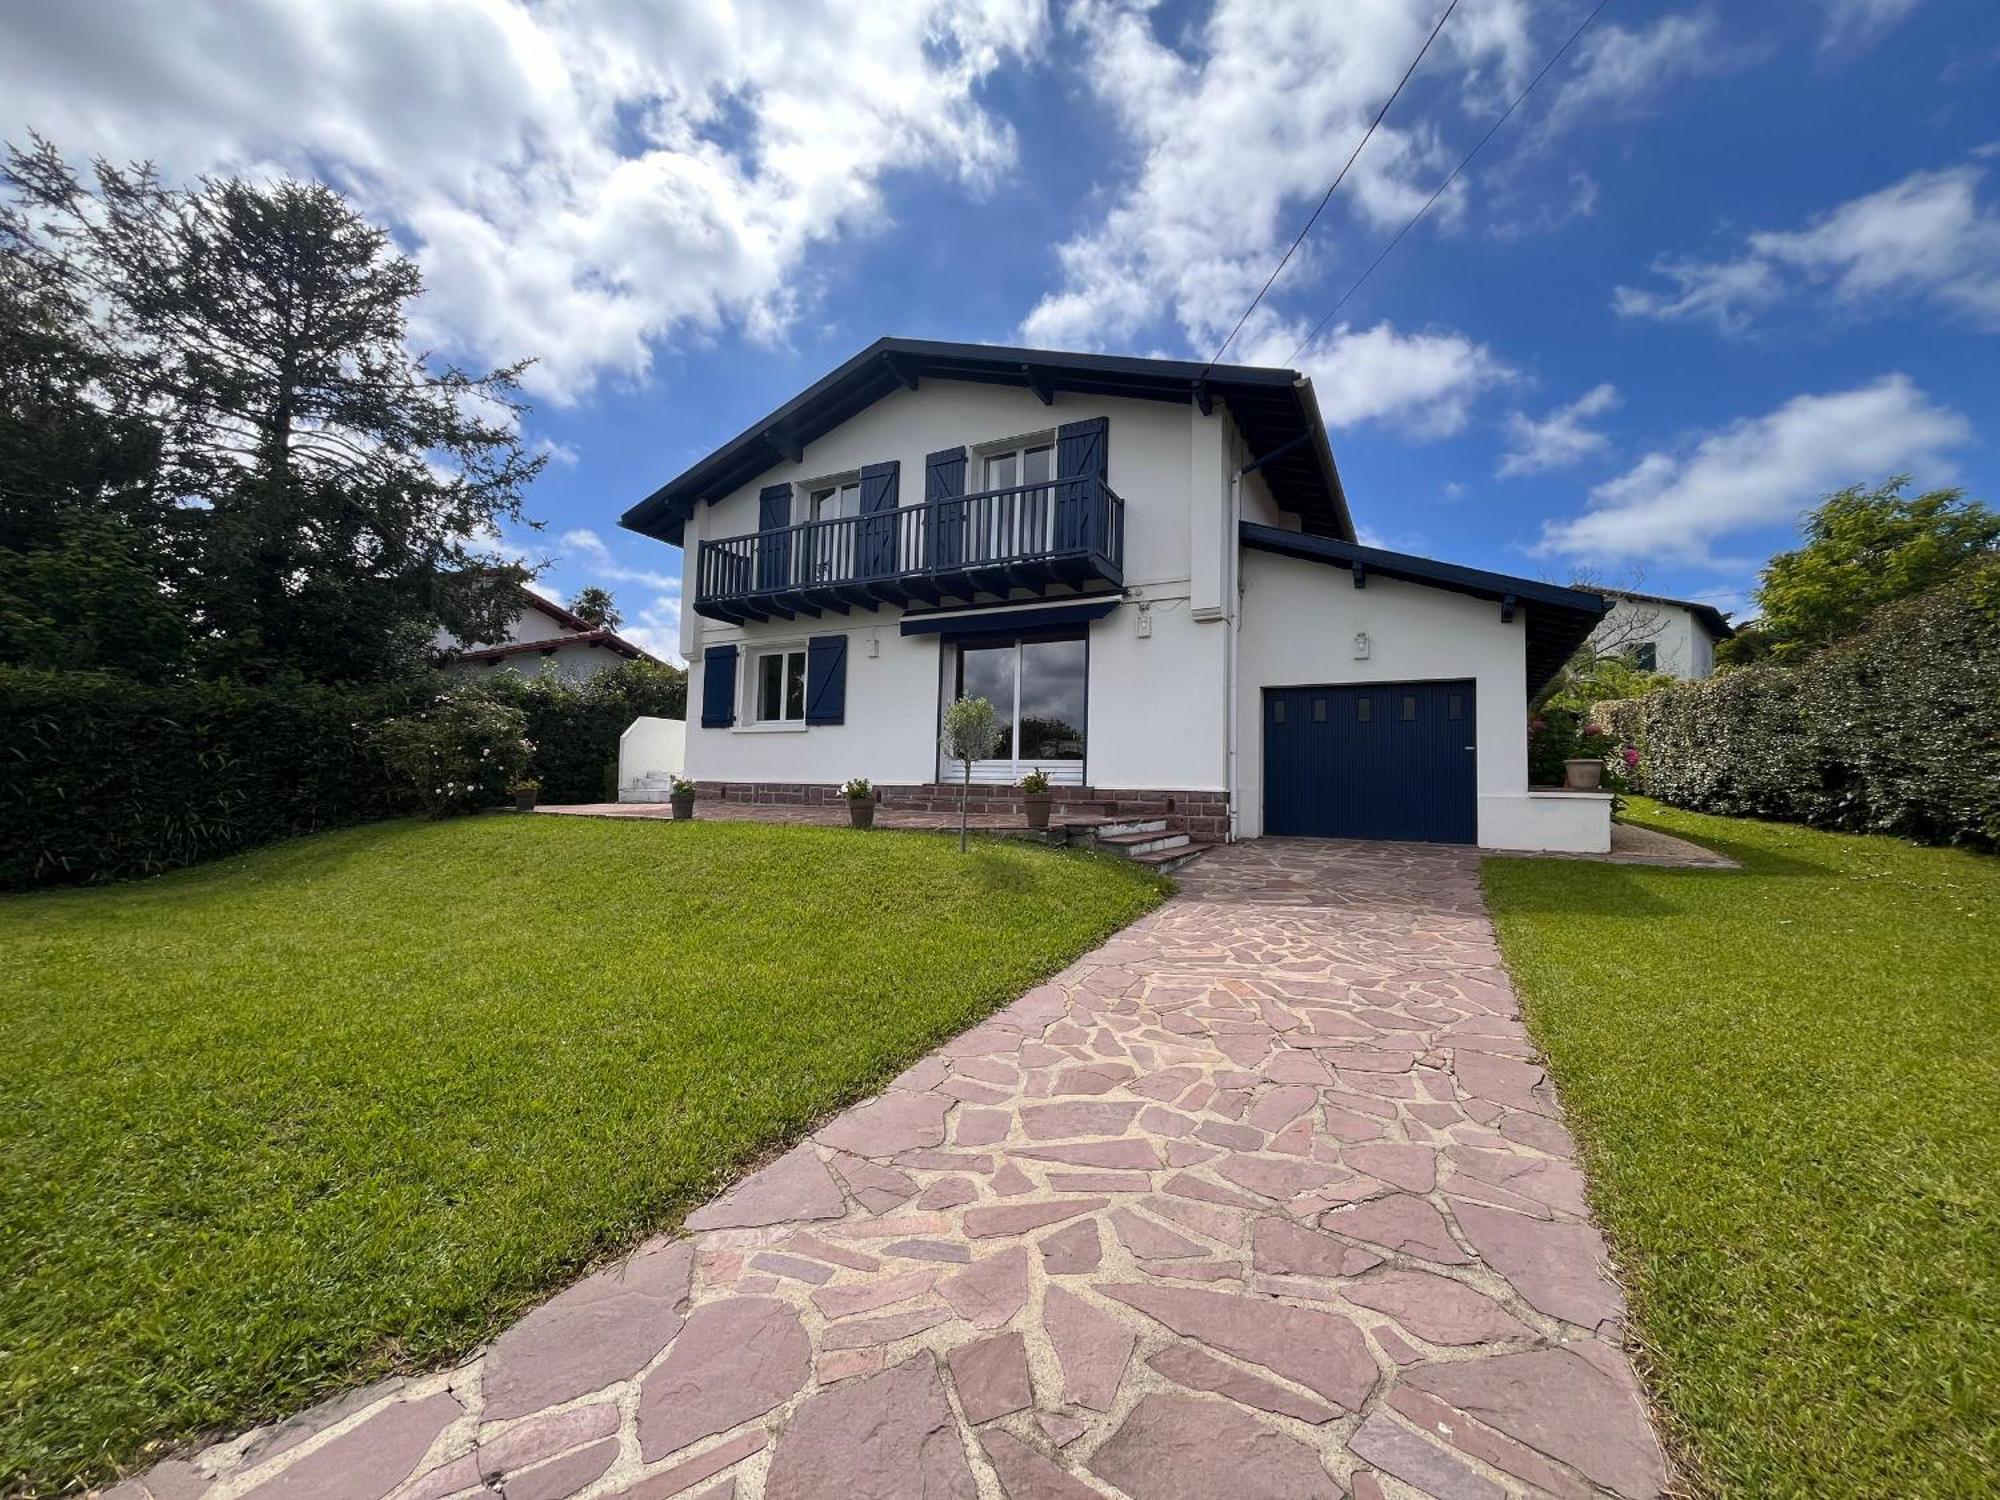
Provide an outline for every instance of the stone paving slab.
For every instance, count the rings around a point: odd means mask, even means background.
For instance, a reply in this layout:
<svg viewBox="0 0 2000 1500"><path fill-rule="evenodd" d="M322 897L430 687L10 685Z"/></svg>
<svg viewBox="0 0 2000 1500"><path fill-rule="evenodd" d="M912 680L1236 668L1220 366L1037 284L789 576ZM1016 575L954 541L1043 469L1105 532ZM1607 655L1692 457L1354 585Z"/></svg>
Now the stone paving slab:
<svg viewBox="0 0 2000 1500"><path fill-rule="evenodd" d="M791 1500L814 1496L984 1500L1341 1497L1661 1496L1669 1477L1620 1338L1623 1304L1585 1205L1558 1102L1528 1040L1481 901L1473 852L1409 845L1266 840L1220 849L1187 873L1179 896L923 1062L641 1251L565 1290L459 1368L372 1388L124 1483L117 1500Z"/></svg>

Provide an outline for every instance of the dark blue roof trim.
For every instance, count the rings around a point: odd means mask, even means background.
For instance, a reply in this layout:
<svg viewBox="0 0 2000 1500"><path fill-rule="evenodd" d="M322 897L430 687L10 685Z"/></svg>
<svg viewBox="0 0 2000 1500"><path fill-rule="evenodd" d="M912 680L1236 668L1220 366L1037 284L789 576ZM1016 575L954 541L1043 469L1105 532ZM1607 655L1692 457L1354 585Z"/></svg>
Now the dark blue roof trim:
<svg viewBox="0 0 2000 1500"><path fill-rule="evenodd" d="M1502 606L1495 619L1512 618L1515 604L1527 607L1527 692L1532 701L1610 609L1609 601L1594 591L1574 589L1344 541L1302 535L1252 523L1241 524L1241 541L1245 547L1363 572L1367 578L1393 578L1498 602Z"/></svg>
<svg viewBox="0 0 2000 1500"><path fill-rule="evenodd" d="M1303 435L1309 439L1261 469L1276 501L1315 533L1352 539L1353 523L1310 382L1293 370L1038 350L884 337L626 511L621 526L681 546L685 521L703 501L717 500L751 482L779 462L795 461L803 447L895 390L913 388L924 377L1014 386L1030 390L1047 402L1057 392L1130 399L1199 402L1205 412L1217 398L1226 403L1255 460Z"/></svg>
<svg viewBox="0 0 2000 1500"><path fill-rule="evenodd" d="M951 612L935 611L906 615L901 622L902 635L936 634L948 638L977 635L1021 633L1084 624L1109 615L1123 600L1119 596L1085 602L1042 605L975 612Z"/></svg>

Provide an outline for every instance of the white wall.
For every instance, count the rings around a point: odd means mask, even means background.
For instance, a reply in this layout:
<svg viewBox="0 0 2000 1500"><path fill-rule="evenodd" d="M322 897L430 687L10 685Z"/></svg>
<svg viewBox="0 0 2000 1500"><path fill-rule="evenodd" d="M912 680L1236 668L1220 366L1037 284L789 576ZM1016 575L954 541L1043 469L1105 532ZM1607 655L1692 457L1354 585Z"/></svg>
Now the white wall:
<svg viewBox="0 0 2000 1500"><path fill-rule="evenodd" d="M1221 555L1220 492L1229 445L1214 438L1226 421L1222 408L1204 418L1193 405L1059 395L1046 407L1028 390L925 379L917 391L897 391L807 447L801 463L776 466L715 505L699 507L685 529L686 575L694 576L700 539L749 534L757 529L759 490L780 481L801 484L895 458L901 465L899 501L921 503L925 455L962 444L973 450L967 489L979 488L977 447L986 442L1043 432L1088 416L1107 416L1108 482L1126 503L1124 571L1129 602L1090 628L1086 774L1103 787L1220 790L1224 784L1226 622L1197 622L1192 609L1192 558L1209 541ZM701 780L835 783L857 774L890 785L929 782L937 776L935 738L942 669L938 637L900 635L898 607L731 627L696 615L690 602L683 612L681 649L690 664L687 774ZM749 651L832 632L849 635L845 723L802 728L745 724L744 667ZM737 725L729 729L700 728L704 647L738 643ZM1189 506L1197 475L1213 470L1216 488L1206 499L1215 535L1196 534ZM1150 637L1138 635L1141 602L1151 625Z"/></svg>
<svg viewBox="0 0 2000 1500"><path fill-rule="evenodd" d="M643 716L634 720L620 736L618 764L618 784L621 794L643 778L683 774L685 761L685 722L680 720Z"/></svg>
<svg viewBox="0 0 2000 1500"><path fill-rule="evenodd" d="M512 671L528 678L551 672L572 682L582 681L622 663L626 658L603 645L571 645L558 647L550 653L524 652L494 660L451 661L446 663L448 669L466 676L489 675L497 671Z"/></svg>
<svg viewBox="0 0 2000 1500"><path fill-rule="evenodd" d="M1622 646L1650 640L1656 647L1656 671L1682 678L1703 679L1713 674L1713 640L1691 611L1677 606L1610 595L1612 607L1594 633L1595 640L1616 642Z"/></svg>
<svg viewBox="0 0 2000 1500"><path fill-rule="evenodd" d="M1498 603L1375 575L1359 590L1345 569L1245 548L1241 564L1243 590L1238 680L1237 832L1246 838L1261 835L1263 815L1262 690L1266 687L1469 679L1475 682L1478 843L1491 848L1608 848L1608 804L1603 813L1602 843L1596 829L1578 825L1573 804L1546 805L1527 791L1525 649L1527 608L1517 609L1513 623L1502 624ZM1357 661L1353 641L1357 631L1369 636L1369 656Z"/></svg>

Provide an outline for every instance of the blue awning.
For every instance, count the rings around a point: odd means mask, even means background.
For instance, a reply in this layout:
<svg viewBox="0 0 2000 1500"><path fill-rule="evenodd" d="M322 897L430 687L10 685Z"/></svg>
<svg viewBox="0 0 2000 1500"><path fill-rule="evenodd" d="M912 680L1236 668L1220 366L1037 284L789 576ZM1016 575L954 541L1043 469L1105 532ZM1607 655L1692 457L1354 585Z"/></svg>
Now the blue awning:
<svg viewBox="0 0 2000 1500"><path fill-rule="evenodd" d="M974 612L938 611L907 615L901 621L902 635L936 634L947 638L973 636L1017 634L1079 626L1108 615L1123 601L1121 596L1055 604L1042 604Z"/></svg>

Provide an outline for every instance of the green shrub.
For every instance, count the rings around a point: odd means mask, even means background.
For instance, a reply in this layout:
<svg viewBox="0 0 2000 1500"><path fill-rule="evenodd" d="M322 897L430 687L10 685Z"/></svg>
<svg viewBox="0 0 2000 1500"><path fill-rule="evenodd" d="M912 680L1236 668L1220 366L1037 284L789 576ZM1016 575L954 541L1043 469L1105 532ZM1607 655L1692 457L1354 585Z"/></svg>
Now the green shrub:
<svg viewBox="0 0 2000 1500"><path fill-rule="evenodd" d="M2000 564L1975 565L1926 595L1885 606L1862 631L1793 666L1760 665L1665 689L1644 699L1642 763L1647 791L1667 802L1700 811L1771 818L1838 830L1897 834L1926 842L2000 846Z"/></svg>
<svg viewBox="0 0 2000 1500"><path fill-rule="evenodd" d="M657 663L633 661L611 668L579 683L546 674L527 679L504 669L478 679L481 691L519 708L525 717L525 731L534 748L531 769L543 784L543 800L552 804L616 800L619 739L638 717L685 718L686 672Z"/></svg>
<svg viewBox="0 0 2000 1500"><path fill-rule="evenodd" d="M494 806L524 781L534 748L524 735L525 720L521 710L470 687L440 694L425 709L384 722L374 733L389 772L431 817L438 818Z"/></svg>
<svg viewBox="0 0 2000 1500"><path fill-rule="evenodd" d="M273 840L402 813L411 806L393 785L368 728L418 702L417 688L342 690L316 686L252 687L227 683L145 684L111 674L0 668L0 721L8 728L0 762L0 888L128 880L247 849Z"/></svg>

